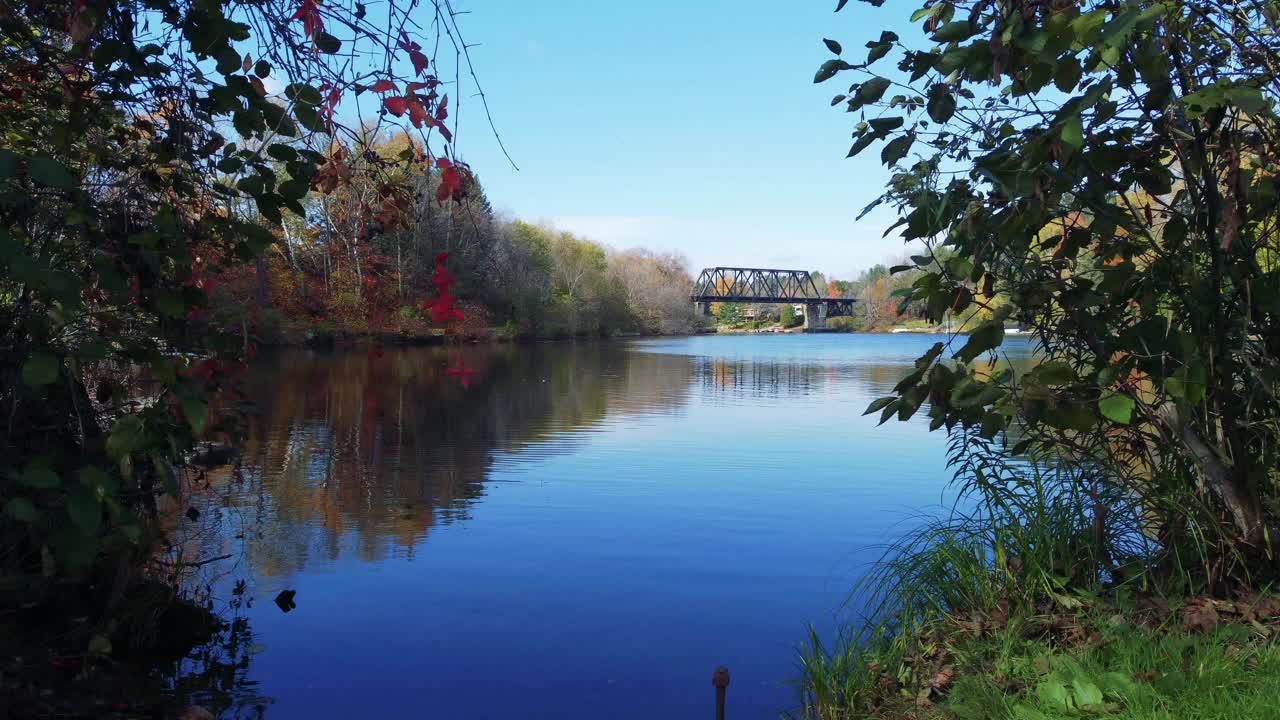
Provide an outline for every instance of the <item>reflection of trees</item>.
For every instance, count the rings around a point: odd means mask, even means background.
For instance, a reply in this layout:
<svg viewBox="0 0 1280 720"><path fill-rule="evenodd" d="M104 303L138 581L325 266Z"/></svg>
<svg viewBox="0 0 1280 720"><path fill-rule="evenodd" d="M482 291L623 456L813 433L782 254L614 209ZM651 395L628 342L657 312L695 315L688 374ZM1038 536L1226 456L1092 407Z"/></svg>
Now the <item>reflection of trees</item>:
<svg viewBox="0 0 1280 720"><path fill-rule="evenodd" d="M717 358L699 359L699 380L704 389L710 388L722 393L763 397L773 397L811 392L822 385L829 367L810 363L769 361L763 362Z"/></svg>
<svg viewBox="0 0 1280 720"><path fill-rule="evenodd" d="M510 462L562 451L573 442L570 431L589 427L611 414L660 412L683 405L692 377L690 358L629 352L621 345L594 343L464 349L467 364L480 372L467 390L443 373L448 358L442 349L418 349L337 353L286 352L263 362L247 382L246 393L258 405L244 448L244 480L226 500L244 519L246 555L260 575L290 574L312 560L333 560L346 553L374 561L399 547L411 552L433 524L465 517L499 455Z"/></svg>

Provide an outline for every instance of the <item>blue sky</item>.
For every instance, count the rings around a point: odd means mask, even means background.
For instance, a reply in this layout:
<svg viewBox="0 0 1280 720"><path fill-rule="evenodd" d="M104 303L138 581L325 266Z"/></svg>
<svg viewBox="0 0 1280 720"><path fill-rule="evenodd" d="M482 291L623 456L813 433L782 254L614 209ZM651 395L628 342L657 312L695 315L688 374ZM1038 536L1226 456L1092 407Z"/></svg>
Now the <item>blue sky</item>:
<svg viewBox="0 0 1280 720"><path fill-rule="evenodd" d="M694 270L715 264L815 269L842 278L903 253L900 239L880 237L895 216L883 208L856 223L857 213L880 192L888 175L878 162L878 147L846 161L854 117L828 104L855 79L851 73L814 86L813 73L830 54L821 43L824 36L841 42L851 63L865 59L864 43L890 28L909 38L908 15L919 3L895 0L878 9L853 0L840 14L833 13L835 0L705 2L666 0L606 3L583 0L456 0L467 41L481 44L471 52L503 140L521 169L516 173L501 155L475 100L464 84L457 149L479 174L495 208L523 219L551 224L618 248L641 246L684 252Z"/></svg>

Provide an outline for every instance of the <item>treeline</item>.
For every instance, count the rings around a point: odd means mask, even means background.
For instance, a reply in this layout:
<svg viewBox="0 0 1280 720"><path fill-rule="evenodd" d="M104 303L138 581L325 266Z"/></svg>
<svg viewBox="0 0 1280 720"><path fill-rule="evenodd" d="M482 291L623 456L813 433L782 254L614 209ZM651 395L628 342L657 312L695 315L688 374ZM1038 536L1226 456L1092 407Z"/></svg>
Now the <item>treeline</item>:
<svg viewBox="0 0 1280 720"><path fill-rule="evenodd" d="M331 149L325 170L334 180L329 193L311 192L301 201L306 216L286 215L274 235L274 242L253 266L234 266L215 281L214 305L223 309L244 308L261 341L278 342L314 335L400 332L418 336L442 331L424 304L436 293L430 282L438 254L448 253L447 266L458 278L454 290L466 317L462 331L476 334L495 327L506 335L548 337L587 335L686 333L694 329L696 320L688 299L692 280L684 257L641 250L615 251L582 237L496 214L476 176L401 161L422 152L404 133L365 142L370 149L360 154L339 144Z"/></svg>

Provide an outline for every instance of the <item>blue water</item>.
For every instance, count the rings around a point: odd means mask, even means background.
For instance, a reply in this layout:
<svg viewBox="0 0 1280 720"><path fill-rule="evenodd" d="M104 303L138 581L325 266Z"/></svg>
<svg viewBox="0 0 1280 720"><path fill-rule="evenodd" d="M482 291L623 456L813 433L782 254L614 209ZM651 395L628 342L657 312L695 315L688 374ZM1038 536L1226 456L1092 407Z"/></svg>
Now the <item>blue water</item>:
<svg viewBox="0 0 1280 720"><path fill-rule="evenodd" d="M788 335L684 338L601 343L552 343L467 349L467 362L481 371L468 389L442 374L447 352L437 349L282 354L263 361L248 387L259 408L246 449L242 480L214 478L227 544L237 557L223 579L245 579L253 606L244 610L257 644L248 669L268 718L367 717L464 718L694 718L712 716L711 671L720 664L730 667L729 718L771 718L796 705L796 649L811 622L827 634L846 609L846 592L886 540L911 517L940 511L946 499L945 435L927 432L927 417L878 427L862 409L889 390L937 337L914 335ZM284 614L271 601L282 588L296 590L297 610ZM1009 338L1003 350L1025 355L1027 342Z"/></svg>

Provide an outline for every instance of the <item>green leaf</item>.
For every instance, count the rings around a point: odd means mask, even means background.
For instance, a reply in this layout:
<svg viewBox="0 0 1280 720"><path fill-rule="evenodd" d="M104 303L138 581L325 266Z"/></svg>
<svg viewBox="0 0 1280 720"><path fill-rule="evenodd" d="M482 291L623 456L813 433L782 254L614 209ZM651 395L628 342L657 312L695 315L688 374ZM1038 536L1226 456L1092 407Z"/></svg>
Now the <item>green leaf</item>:
<svg viewBox="0 0 1280 720"><path fill-rule="evenodd" d="M1069 56L1056 64L1054 75L1054 84L1062 93L1072 93L1078 85L1084 71L1075 56Z"/></svg>
<svg viewBox="0 0 1280 720"><path fill-rule="evenodd" d="M191 427L194 433L198 436L203 433L207 419L208 410L207 405L204 401L194 398L185 398L182 402L183 413L188 423Z"/></svg>
<svg viewBox="0 0 1280 720"><path fill-rule="evenodd" d="M1103 705L1103 694L1096 684L1080 678L1073 678L1072 685L1077 705L1082 707Z"/></svg>
<svg viewBox="0 0 1280 720"><path fill-rule="evenodd" d="M28 466L18 478L19 483L25 486L38 489L49 489L58 487L60 484L60 478L54 471L46 467L38 466Z"/></svg>
<svg viewBox="0 0 1280 720"><path fill-rule="evenodd" d="M882 163L886 165L892 165L902 158L906 156L916 139L915 133L906 133L889 142L882 150L881 157Z"/></svg>
<svg viewBox="0 0 1280 720"><path fill-rule="evenodd" d="M294 106L294 116L300 124L306 129L313 132L322 132L325 128L325 124L314 107L300 103Z"/></svg>
<svg viewBox="0 0 1280 720"><path fill-rule="evenodd" d="M1126 395L1112 392L1105 395L1098 401L1098 409L1104 417L1119 424L1130 424L1136 403L1132 398Z"/></svg>
<svg viewBox="0 0 1280 720"><path fill-rule="evenodd" d="M102 635L94 635L89 642L87 649L88 654L93 655L109 655L112 651L112 645L109 639Z"/></svg>
<svg viewBox="0 0 1280 720"><path fill-rule="evenodd" d="M97 534L101 523L101 505L97 494L92 488L82 486L73 490L67 498L67 512L77 527L86 534Z"/></svg>
<svg viewBox="0 0 1280 720"><path fill-rule="evenodd" d="M851 148L846 157L849 158L856 156L881 137L873 133L868 133L858 138L858 139Z"/></svg>
<svg viewBox="0 0 1280 720"><path fill-rule="evenodd" d="M869 125L877 136L884 137L887 133L900 127L904 124L904 117L895 116L893 117L886 117L876 118L869 121Z"/></svg>
<svg viewBox="0 0 1280 720"><path fill-rule="evenodd" d="M833 40L824 38L823 41L827 48L834 54L838 55L842 53L842 48L839 42Z"/></svg>
<svg viewBox="0 0 1280 720"><path fill-rule="evenodd" d="M1228 101L1250 114L1255 115L1266 111L1271 107L1259 88L1248 86L1235 86L1225 90L1225 95Z"/></svg>
<svg viewBox="0 0 1280 720"><path fill-rule="evenodd" d="M229 75L235 73L240 70L242 61L240 55L227 44L219 50L216 56L216 68L218 72L224 75Z"/></svg>
<svg viewBox="0 0 1280 720"><path fill-rule="evenodd" d="M890 86L891 82L888 78L880 77L874 77L861 84L858 91L858 98L864 104L874 103L879 101Z"/></svg>
<svg viewBox="0 0 1280 720"><path fill-rule="evenodd" d="M1072 709L1071 700L1066 686L1061 682L1055 679L1049 679L1039 684L1036 689L1036 694L1044 704L1060 709Z"/></svg>
<svg viewBox="0 0 1280 720"><path fill-rule="evenodd" d="M872 44L866 61L866 65L870 65L885 56L892 49L892 45L888 44Z"/></svg>
<svg viewBox="0 0 1280 720"><path fill-rule="evenodd" d="M929 88L926 110L931 120L938 123L944 123L951 118L957 107L956 101L951 91L945 84L938 83Z"/></svg>
<svg viewBox="0 0 1280 720"><path fill-rule="evenodd" d="M892 396L880 398L869 404L869 405L863 413L863 415L868 415L881 410L897 399Z"/></svg>
<svg viewBox="0 0 1280 720"><path fill-rule="evenodd" d="M51 384L57 380L60 363L59 359L51 353L45 352L36 352L25 362L22 368L22 377L24 382L31 386L41 386Z"/></svg>
<svg viewBox="0 0 1280 720"><path fill-rule="evenodd" d="M965 345L956 353L955 357L963 362L971 362L980 355L997 347L1003 342L1004 336L1003 322L992 320L981 324L970 334Z"/></svg>
<svg viewBox="0 0 1280 720"><path fill-rule="evenodd" d="M267 153L270 157L283 162L288 162L297 160L298 156L297 151L293 148L287 145L276 143L268 146Z"/></svg>
<svg viewBox="0 0 1280 720"><path fill-rule="evenodd" d="M914 23L921 19L932 15L936 12L936 8L941 7L941 4L934 7L926 7L916 10L910 17L910 22Z"/></svg>
<svg viewBox="0 0 1280 720"><path fill-rule="evenodd" d="M957 21L947 23L937 30L931 38L934 42L941 43L953 42L966 39L973 35L975 31L974 27L969 21Z"/></svg>
<svg viewBox="0 0 1280 720"><path fill-rule="evenodd" d="M1082 148L1084 141L1082 118L1078 113L1069 117L1063 125L1061 131L1061 138L1063 143L1075 149Z"/></svg>
<svg viewBox="0 0 1280 720"><path fill-rule="evenodd" d="M1054 720L1047 715L1025 704L1020 703L1012 707L1012 713L1015 720Z"/></svg>
<svg viewBox="0 0 1280 720"><path fill-rule="evenodd" d="M824 82L834 76L840 71L852 67L846 62L839 59L833 59L827 61L822 64L816 73L813 82L816 84Z"/></svg>
<svg viewBox="0 0 1280 720"><path fill-rule="evenodd" d="M16 497L9 500L5 506L5 511L8 515L16 520L29 524L35 522L39 517L39 512L35 506L29 499L22 497Z"/></svg>
<svg viewBox="0 0 1280 720"><path fill-rule="evenodd" d="M340 50L342 42L334 36L326 32L320 32L316 34L314 39L316 47L322 52L328 54L335 54Z"/></svg>
<svg viewBox="0 0 1280 720"><path fill-rule="evenodd" d="M1031 375L1037 382L1047 386L1055 386L1068 384L1075 381L1076 377L1074 370L1068 363L1061 361L1052 361L1040 365L1032 370Z"/></svg>
<svg viewBox="0 0 1280 720"><path fill-rule="evenodd" d="M27 172L30 178L39 183L48 186L66 190L72 189L75 185L75 178L63 164L47 156L39 156L29 159L27 166Z"/></svg>
<svg viewBox="0 0 1280 720"><path fill-rule="evenodd" d="M144 440L145 430L142 420L135 415L127 415L118 419L112 428L106 444L106 449L111 456L118 459L140 448Z"/></svg>
<svg viewBox="0 0 1280 720"><path fill-rule="evenodd" d="M878 422L878 425L882 425L890 419L898 410L898 408L902 401L900 399L894 398L890 403L883 408L881 416Z"/></svg>
<svg viewBox="0 0 1280 720"><path fill-rule="evenodd" d="M1128 37L1136 28L1140 21L1153 18L1164 13L1167 9L1160 3L1155 4L1145 11L1134 2L1130 8L1111 19L1105 25L1100 38L1100 42L1111 47L1119 47L1123 45Z"/></svg>
<svg viewBox="0 0 1280 720"><path fill-rule="evenodd" d="M1081 402L1060 402L1044 415L1044 420L1053 427L1068 430L1078 430L1082 433L1093 427L1094 416L1091 407Z"/></svg>
<svg viewBox="0 0 1280 720"><path fill-rule="evenodd" d="M1112 671L1101 674L1099 680L1105 692L1114 695L1133 691L1136 686L1135 681L1129 676L1123 673Z"/></svg>

